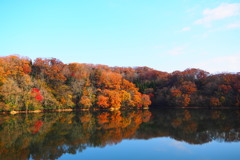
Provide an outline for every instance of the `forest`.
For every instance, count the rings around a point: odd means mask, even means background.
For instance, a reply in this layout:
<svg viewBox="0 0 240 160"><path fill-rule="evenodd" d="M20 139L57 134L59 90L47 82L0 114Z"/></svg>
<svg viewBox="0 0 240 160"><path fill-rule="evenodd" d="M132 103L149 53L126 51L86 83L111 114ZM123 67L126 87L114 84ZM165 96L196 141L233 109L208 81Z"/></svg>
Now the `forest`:
<svg viewBox="0 0 240 160"><path fill-rule="evenodd" d="M211 74L204 70L192 68L182 71L176 71L172 73L163 72L146 67L111 67L104 65L98 65L79 63L73 63L65 64L61 61L55 58L36 58L34 61L27 57L11 55L12 56L0 57L0 111L22 111L41 110L64 109L98 109L115 110L132 108L136 109L152 107L219 107L223 106L240 107L240 72L236 73L229 73Z"/></svg>

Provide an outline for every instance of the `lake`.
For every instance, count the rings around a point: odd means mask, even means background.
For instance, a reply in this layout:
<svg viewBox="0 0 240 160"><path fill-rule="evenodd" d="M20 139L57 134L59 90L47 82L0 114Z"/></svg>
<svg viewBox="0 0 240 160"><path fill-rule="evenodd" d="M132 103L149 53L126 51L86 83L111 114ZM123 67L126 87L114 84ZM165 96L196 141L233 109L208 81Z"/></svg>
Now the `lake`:
<svg viewBox="0 0 240 160"><path fill-rule="evenodd" d="M58 159L62 160L69 159L94 160L99 159L120 160L124 159L153 160L165 159L203 160L222 159L239 160L240 156L239 147L240 149L240 110L227 109L223 110L195 109L158 109L154 110L143 110L117 111L111 112L105 111L85 112L70 112L27 114L7 115L0 115L0 160L51 159Z"/></svg>

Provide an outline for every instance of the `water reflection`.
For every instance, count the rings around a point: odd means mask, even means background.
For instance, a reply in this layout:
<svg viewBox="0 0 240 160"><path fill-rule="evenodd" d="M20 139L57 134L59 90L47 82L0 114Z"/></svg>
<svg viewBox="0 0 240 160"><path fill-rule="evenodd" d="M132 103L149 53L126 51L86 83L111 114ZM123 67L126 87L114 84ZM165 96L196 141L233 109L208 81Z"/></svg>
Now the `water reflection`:
<svg viewBox="0 0 240 160"><path fill-rule="evenodd" d="M184 141L191 144L201 144L209 142L213 140L220 141L228 142L239 141L240 139L240 110L218 110L196 109L191 110L173 109L167 109L165 110L160 110L152 112L152 115L151 124L146 124L147 128L142 127L138 132L142 133L137 137L140 138L165 137L170 137L180 141Z"/></svg>
<svg viewBox="0 0 240 160"><path fill-rule="evenodd" d="M31 114L15 115L0 115L0 159L43 159L56 159L67 153L75 154L77 152L81 152L88 147L103 147L107 145L120 143L123 139L147 139L155 137L170 137L180 141L184 141L191 144L201 144L209 142L213 140L229 142L240 140L240 111L236 110L195 110L169 109L171 110L138 111L92 112L60 113Z"/></svg>

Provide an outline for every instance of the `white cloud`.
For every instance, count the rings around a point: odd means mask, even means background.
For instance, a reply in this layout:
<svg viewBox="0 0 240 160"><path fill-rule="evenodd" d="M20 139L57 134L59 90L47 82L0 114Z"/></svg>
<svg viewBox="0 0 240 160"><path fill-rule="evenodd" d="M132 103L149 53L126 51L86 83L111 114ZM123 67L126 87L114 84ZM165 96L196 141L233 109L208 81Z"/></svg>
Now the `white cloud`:
<svg viewBox="0 0 240 160"><path fill-rule="evenodd" d="M240 28L240 22L236 23L232 23L227 25L226 27L227 29L231 29Z"/></svg>
<svg viewBox="0 0 240 160"><path fill-rule="evenodd" d="M206 9L203 11L203 15L204 17L195 21L195 24L201 24L209 26L213 21L220 20L231 17L235 16L240 15L240 3L231 3L233 4L227 3L222 3L221 5L215 8L211 9Z"/></svg>
<svg viewBox="0 0 240 160"><path fill-rule="evenodd" d="M184 27L184 29L183 27L181 31L183 31L183 32L191 30L191 27Z"/></svg>
<svg viewBox="0 0 240 160"><path fill-rule="evenodd" d="M223 56L219 57L210 59L195 65L196 68L200 68L205 70L211 73L228 72L240 72L240 54L237 54L233 55Z"/></svg>
<svg viewBox="0 0 240 160"><path fill-rule="evenodd" d="M180 55L185 53L185 50L186 46L178 46L180 47L176 47L166 52L169 54L172 55L176 56L174 55Z"/></svg>

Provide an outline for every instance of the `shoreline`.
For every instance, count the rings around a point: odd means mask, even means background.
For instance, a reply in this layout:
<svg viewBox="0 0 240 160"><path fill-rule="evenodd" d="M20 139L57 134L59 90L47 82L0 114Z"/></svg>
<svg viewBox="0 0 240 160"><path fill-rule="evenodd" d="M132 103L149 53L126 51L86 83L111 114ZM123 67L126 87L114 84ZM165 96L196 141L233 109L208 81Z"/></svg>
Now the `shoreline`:
<svg viewBox="0 0 240 160"><path fill-rule="evenodd" d="M41 110L25 111L14 111L16 110L10 111L0 111L0 115L4 115L7 114L11 115L20 114L35 113L44 113L59 112L66 112L81 111L112 111L110 112L115 111L119 111L126 110L126 108L118 109L108 108L110 109L97 109L99 108L92 109L88 109L80 108L78 109L51 109ZM134 110L132 109L139 110L148 110L148 108L143 108L139 109L133 108L129 108L129 110Z"/></svg>
<svg viewBox="0 0 240 160"><path fill-rule="evenodd" d="M225 106L219 107L165 107L151 106L150 109L210 109L208 110L215 109L240 109L240 107L233 106L231 107L223 107Z"/></svg>
<svg viewBox="0 0 240 160"><path fill-rule="evenodd" d="M65 112L82 111L117 111L126 110L126 108L120 109L87 109L79 108L81 109L52 109L42 110L24 111L14 111L16 110L10 111L0 111L0 115L3 114L8 114L12 115L19 114L36 113L43 113L60 112ZM235 109L240 110L240 107L163 107L151 106L153 107L145 108L141 108L140 110L153 110L158 109L156 110L167 109L207 109L211 110L220 109L220 110ZM129 110L132 110L134 108L129 108ZM138 110L140 109L136 109Z"/></svg>
<svg viewBox="0 0 240 160"><path fill-rule="evenodd" d="M14 111L16 110L10 111L1 111L0 114L8 114L12 115L19 114L25 113L23 114L32 113L43 113L58 112L65 112L80 111L89 111L89 109L50 109L52 110L48 109L50 110L41 110L25 111Z"/></svg>

